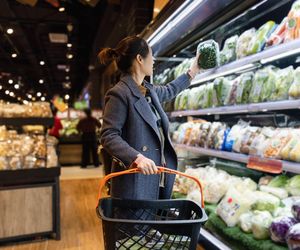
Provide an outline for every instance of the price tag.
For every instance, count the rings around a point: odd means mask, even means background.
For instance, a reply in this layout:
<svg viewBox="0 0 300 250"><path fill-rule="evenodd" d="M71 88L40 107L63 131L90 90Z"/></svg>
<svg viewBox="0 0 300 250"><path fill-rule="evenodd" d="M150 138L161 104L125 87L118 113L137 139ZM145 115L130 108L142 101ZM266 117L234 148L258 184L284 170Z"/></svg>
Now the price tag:
<svg viewBox="0 0 300 250"><path fill-rule="evenodd" d="M282 173L283 168L282 163L282 161L278 160L263 158L250 156L248 160L247 168L256 170L269 173L278 174Z"/></svg>

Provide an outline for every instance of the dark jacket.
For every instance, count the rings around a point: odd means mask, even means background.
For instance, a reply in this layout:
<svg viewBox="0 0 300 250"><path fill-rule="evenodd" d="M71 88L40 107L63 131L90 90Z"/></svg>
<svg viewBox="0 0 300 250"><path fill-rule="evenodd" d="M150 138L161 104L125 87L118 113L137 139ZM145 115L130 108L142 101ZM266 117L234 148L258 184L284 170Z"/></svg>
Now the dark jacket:
<svg viewBox="0 0 300 250"><path fill-rule="evenodd" d="M105 105L101 135L101 143L106 150L112 155L115 160L112 167L112 172L121 171L129 167L136 158L139 153L153 160L157 166L161 165L160 135L150 107L147 101L130 75L126 75L111 89L108 92L105 99ZM177 169L177 157L169 136L169 123L168 118L163 109L161 103L171 100L190 85L189 77L184 74L165 86L154 86L145 82L145 87L149 89L152 101L160 115L165 138L165 159L168 168ZM157 199L159 195L159 175L151 175L133 174L115 178L112 183L112 196L115 197L131 199ZM167 175L165 188L161 198L170 198L174 180L174 175Z"/></svg>

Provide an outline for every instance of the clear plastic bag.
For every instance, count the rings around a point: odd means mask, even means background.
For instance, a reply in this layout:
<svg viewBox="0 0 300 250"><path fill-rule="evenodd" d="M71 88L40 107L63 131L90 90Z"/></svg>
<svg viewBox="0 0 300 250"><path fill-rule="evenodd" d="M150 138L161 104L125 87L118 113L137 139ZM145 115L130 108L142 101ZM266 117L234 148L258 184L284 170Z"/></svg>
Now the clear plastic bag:
<svg viewBox="0 0 300 250"><path fill-rule="evenodd" d="M235 35L231 37L227 39L226 39L224 44L223 49L220 53L220 64L223 65L230 62L235 60L236 58L236 49L238 38L238 37L239 36Z"/></svg>
<svg viewBox="0 0 300 250"><path fill-rule="evenodd" d="M218 43L213 40L208 40L204 42L202 42L200 43L197 48L197 52L200 54L198 63L201 69L208 69L217 67L220 63L220 56L219 47Z"/></svg>
<svg viewBox="0 0 300 250"><path fill-rule="evenodd" d="M237 58L239 59L243 57L247 56L248 52L248 50L249 44L252 39L255 35L256 33L256 29L254 28L247 30L241 34L237 41L236 52Z"/></svg>

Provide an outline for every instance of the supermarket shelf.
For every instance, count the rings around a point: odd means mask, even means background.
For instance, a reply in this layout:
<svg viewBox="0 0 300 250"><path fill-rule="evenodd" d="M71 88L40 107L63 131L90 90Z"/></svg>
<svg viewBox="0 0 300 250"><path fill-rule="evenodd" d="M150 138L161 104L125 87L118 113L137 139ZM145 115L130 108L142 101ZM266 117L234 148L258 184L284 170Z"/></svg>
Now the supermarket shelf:
<svg viewBox="0 0 300 250"><path fill-rule="evenodd" d="M240 72L248 69L255 68L261 64L269 62L273 60L278 59L278 55L282 55L282 57L295 54L300 52L299 50L300 46L300 39L293 41L288 43L275 46L253 55L248 56L246 57L216 68L208 70L202 73L198 74L192 82L192 85L203 83L214 79L217 77L228 75Z"/></svg>
<svg viewBox="0 0 300 250"><path fill-rule="evenodd" d="M221 250L231 250L231 248L230 248L217 238L205 229L203 228L201 228L200 232L200 236L201 236L211 243L212 244L217 248Z"/></svg>
<svg viewBox="0 0 300 250"><path fill-rule="evenodd" d="M211 156L220 158L239 162L244 163L248 163L249 156L244 154L235 153L217 150L198 147L189 146L182 144L175 144L175 147L179 149L185 149L185 150L193 153ZM283 170L286 171L294 173L300 174L300 163L291 162L287 161L282 161L283 165Z"/></svg>
<svg viewBox="0 0 300 250"><path fill-rule="evenodd" d="M41 118L37 117L31 118L22 118L24 117L18 118L2 118L4 117L0 118L0 125L9 125L14 126L33 125L37 125L52 126L54 123L54 119L52 118Z"/></svg>
<svg viewBox="0 0 300 250"><path fill-rule="evenodd" d="M282 110L299 109L300 107L300 100L284 100L286 101L267 102L263 103L259 103L240 105L228 106L212 108L196 110L176 111L169 113L171 118L172 117L193 116L200 115L204 115L227 114L249 113L256 112L262 112L278 110Z"/></svg>

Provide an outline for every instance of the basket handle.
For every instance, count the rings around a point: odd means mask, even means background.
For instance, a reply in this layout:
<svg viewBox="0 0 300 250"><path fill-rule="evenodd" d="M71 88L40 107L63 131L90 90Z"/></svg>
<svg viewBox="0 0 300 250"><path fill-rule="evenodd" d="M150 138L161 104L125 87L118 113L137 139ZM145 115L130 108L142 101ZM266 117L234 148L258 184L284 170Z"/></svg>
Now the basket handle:
<svg viewBox="0 0 300 250"><path fill-rule="evenodd" d="M204 203L203 190L201 182L195 177L172 169L161 167L157 167L158 171L157 174L161 173L165 173L178 175L189 178L196 182L200 190L201 196L201 207L204 208ZM141 171L137 168L134 168L130 169L118 172L112 173L108 175L106 175L102 180L101 178L98 196L98 200L102 199L101 198L101 193L103 188L108 180L115 177L128 174L140 173Z"/></svg>

